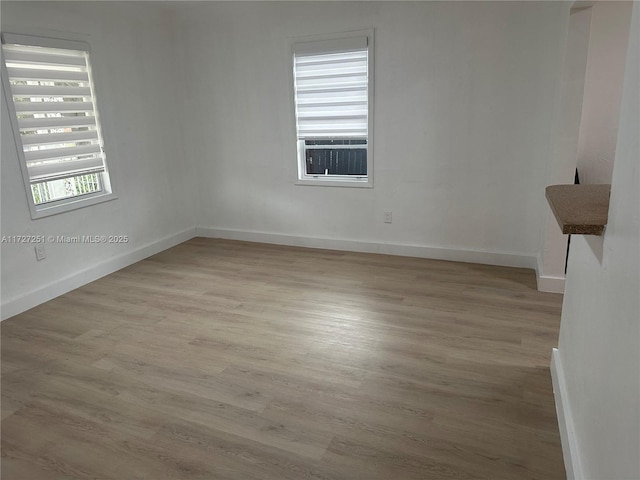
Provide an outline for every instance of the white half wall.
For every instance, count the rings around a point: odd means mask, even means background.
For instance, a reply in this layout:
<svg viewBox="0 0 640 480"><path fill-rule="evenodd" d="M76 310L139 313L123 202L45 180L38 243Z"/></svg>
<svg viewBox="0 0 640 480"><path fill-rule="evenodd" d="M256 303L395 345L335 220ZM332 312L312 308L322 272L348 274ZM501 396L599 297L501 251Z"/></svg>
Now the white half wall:
<svg viewBox="0 0 640 480"><path fill-rule="evenodd" d="M577 442L574 424L569 403L568 404L567 384L564 374L564 370L558 350L554 348L552 352L551 367L550 366L558 422L560 427L560 434L567 480L575 480L583 478L581 467L582 463L579 458L579 450Z"/></svg>
<svg viewBox="0 0 640 480"><path fill-rule="evenodd" d="M586 74L584 81L584 99L580 128L577 163L581 183L590 184L607 183L611 182L617 139L626 56L629 33L629 24L633 1L596 1L591 8L591 19L588 56Z"/></svg>
<svg viewBox="0 0 640 480"><path fill-rule="evenodd" d="M553 135L553 147L547 174L547 185L562 184L573 184L576 167L580 126L583 105L585 77L586 73L592 12L592 8L572 8L569 15L567 37L564 49L564 61L560 94L557 105L556 122ZM546 208L545 219L541 233L541 242L537 272L538 290L548 292L562 293L564 289L568 235L563 234L550 208Z"/></svg>
<svg viewBox="0 0 640 480"><path fill-rule="evenodd" d="M538 253L540 232L548 208L544 196L547 166L551 154L554 107L559 91L569 5L563 2L203 2L185 9L177 8L184 71L185 147L189 157L198 159L198 226L216 231L260 232L300 239L331 239L363 245L411 245L424 251L486 252L507 257L535 259ZM296 186L296 159L289 42L294 37L371 28L375 28L375 140L374 189ZM393 224L383 224L383 211L393 211Z"/></svg>
<svg viewBox="0 0 640 480"><path fill-rule="evenodd" d="M567 471L581 471L584 480L627 480L640 478L640 174L640 107L640 5L635 3L633 10L623 89L618 136L613 171L609 218L604 237L572 236L557 356L559 356L565 385L561 390L565 412L569 412L572 423L560 423L561 431L574 432L577 465L567 465Z"/></svg>
<svg viewBox="0 0 640 480"><path fill-rule="evenodd" d="M124 264L122 260L135 261L144 252L151 253L160 246L169 246L172 238L183 238L185 231L193 230L195 223L191 165L184 160L180 119L172 114L178 111L175 76L173 27L171 16L157 5L121 2L16 2L2 1L2 30L57 36L69 33L86 37L91 44L93 70L108 162L117 199L109 202L37 220L31 220L6 106L6 99L0 99L2 119L1 144L1 235L20 235L70 236L83 235L127 235L129 243L109 244L45 244L47 258L37 263L33 244L1 243L2 270L1 285L2 319L79 285Z"/></svg>

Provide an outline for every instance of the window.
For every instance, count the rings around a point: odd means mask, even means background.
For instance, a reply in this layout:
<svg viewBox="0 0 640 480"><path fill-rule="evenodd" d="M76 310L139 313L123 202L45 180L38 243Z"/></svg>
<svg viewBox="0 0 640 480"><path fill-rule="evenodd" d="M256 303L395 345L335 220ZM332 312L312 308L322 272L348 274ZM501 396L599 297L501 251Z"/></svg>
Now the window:
<svg viewBox="0 0 640 480"><path fill-rule="evenodd" d="M81 42L3 33L2 46L4 61L2 79L12 119L13 128L33 219L100 202L112 198L96 104L89 57L89 45Z"/></svg>
<svg viewBox="0 0 640 480"><path fill-rule="evenodd" d="M298 162L298 179L300 184L343 186L372 186L372 131L373 117L372 113L373 83L373 31L351 33L340 38L329 38L293 43L293 64L294 96Z"/></svg>

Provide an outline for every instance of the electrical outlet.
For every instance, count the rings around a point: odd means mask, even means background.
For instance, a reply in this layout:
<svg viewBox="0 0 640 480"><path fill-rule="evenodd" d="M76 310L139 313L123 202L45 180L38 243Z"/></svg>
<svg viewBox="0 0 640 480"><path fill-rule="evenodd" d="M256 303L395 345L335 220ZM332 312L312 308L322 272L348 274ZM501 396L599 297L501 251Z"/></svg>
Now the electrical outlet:
<svg viewBox="0 0 640 480"><path fill-rule="evenodd" d="M384 223L392 223L392 213L391 211L388 211L384 212Z"/></svg>
<svg viewBox="0 0 640 480"><path fill-rule="evenodd" d="M35 250L36 256L37 261L40 261L46 258L46 253L44 244L40 244L35 246Z"/></svg>

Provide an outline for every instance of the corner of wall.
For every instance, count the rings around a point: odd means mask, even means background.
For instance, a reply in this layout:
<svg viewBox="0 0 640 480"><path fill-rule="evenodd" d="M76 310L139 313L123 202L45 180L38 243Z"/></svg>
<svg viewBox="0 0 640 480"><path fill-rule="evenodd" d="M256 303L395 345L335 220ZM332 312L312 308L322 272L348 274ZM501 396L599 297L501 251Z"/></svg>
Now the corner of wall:
<svg viewBox="0 0 640 480"><path fill-rule="evenodd" d="M0 322L57 297L141 260L193 238L196 232L196 228L190 228L149 243L140 247L135 250L112 258L92 266L87 269L76 272L51 284L45 285L16 298L11 299L2 304L0 308Z"/></svg>
<svg viewBox="0 0 640 480"><path fill-rule="evenodd" d="M563 294L565 285L565 277L546 275L544 273L543 262L541 254L538 254L537 259L537 264L535 268L536 272L537 287L538 291L550 293L558 293Z"/></svg>

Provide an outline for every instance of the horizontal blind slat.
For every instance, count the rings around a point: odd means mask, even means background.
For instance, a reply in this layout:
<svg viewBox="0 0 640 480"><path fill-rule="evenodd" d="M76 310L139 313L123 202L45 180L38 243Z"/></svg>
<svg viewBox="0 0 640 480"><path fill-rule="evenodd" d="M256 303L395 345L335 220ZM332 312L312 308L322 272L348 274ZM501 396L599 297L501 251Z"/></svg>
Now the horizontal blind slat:
<svg viewBox="0 0 640 480"><path fill-rule="evenodd" d="M328 135L334 132L338 133L346 130L362 132L366 134L367 130L366 126L360 121L348 119L343 119L339 121L329 121L322 119L318 120L310 120L300 124L299 127L300 132L303 132L307 134L317 133L318 134Z"/></svg>
<svg viewBox="0 0 640 480"><path fill-rule="evenodd" d="M310 112L299 114L300 118L300 123L304 125L305 122L317 120L330 120L343 121L366 120L367 116L367 112L341 112L337 111L323 112L319 112Z"/></svg>
<svg viewBox="0 0 640 480"><path fill-rule="evenodd" d="M321 77L298 79L297 82L296 87L303 92L311 88L318 89L323 88L328 89L330 88L339 91L343 89L351 89L352 87L359 86L362 91L367 90L367 81L366 76L360 76L326 77Z"/></svg>
<svg viewBox="0 0 640 480"><path fill-rule="evenodd" d="M346 53L366 50L368 43L368 39L365 34L346 38L338 38L323 40L314 40L299 42L293 45L293 51L296 56L321 55L329 55Z"/></svg>
<svg viewBox="0 0 640 480"><path fill-rule="evenodd" d="M308 106L312 107L316 106L320 107L339 106L362 106L366 107L368 102L366 98L356 98L346 97L342 98L336 97L331 98L319 99L300 100L298 104L299 107L303 107Z"/></svg>
<svg viewBox="0 0 640 480"><path fill-rule="evenodd" d="M308 131L302 130L299 134L298 138L302 140L307 139L316 139L320 138L325 139L329 139L344 138L348 139L353 138L360 138L367 139L367 131L360 129L350 129L344 128L342 129L337 129L329 131Z"/></svg>
<svg viewBox="0 0 640 480"><path fill-rule="evenodd" d="M18 97L22 96L29 97L91 97L91 91L89 87L59 86L31 85L12 85L11 89L14 97Z"/></svg>
<svg viewBox="0 0 640 480"><path fill-rule="evenodd" d="M344 62L359 62L366 61L368 57L368 53L365 49L364 51L358 51L336 54L314 55L296 55L295 60L296 68L307 65L318 65L334 63L337 61Z"/></svg>
<svg viewBox="0 0 640 480"><path fill-rule="evenodd" d="M67 67L86 67L86 61L84 55L80 56L70 55L63 55L51 53L46 53L34 51L19 51L17 50L5 49L4 56L7 63L31 64Z"/></svg>
<svg viewBox="0 0 640 480"><path fill-rule="evenodd" d="M61 162L46 163L28 166L28 170L31 183L36 183L54 178L62 178L94 172L101 172L105 171L103 158L99 157Z"/></svg>
<svg viewBox="0 0 640 480"><path fill-rule="evenodd" d="M352 77L352 81L358 81L356 80L365 81L367 73L366 70L355 68L350 69L330 70L311 70L300 73L297 77L298 81L307 81L315 79L322 79L329 78L342 79L345 77Z"/></svg>
<svg viewBox="0 0 640 480"><path fill-rule="evenodd" d="M18 122L20 130L31 129L40 129L63 128L81 127L85 126L94 127L96 126L96 118L93 116L71 116L67 117L32 118L19 119Z"/></svg>
<svg viewBox="0 0 640 480"><path fill-rule="evenodd" d="M68 101L58 102L14 102L16 112L20 113L31 112L93 112L93 103L91 102Z"/></svg>
<svg viewBox="0 0 640 480"><path fill-rule="evenodd" d="M337 71L347 69L357 69L366 71L367 67L367 58L363 59L351 60L345 61L341 60L338 62L327 62L329 61L300 64L296 64L296 71L298 74L302 74L308 71L321 70L335 70Z"/></svg>
<svg viewBox="0 0 640 480"><path fill-rule="evenodd" d="M297 95L302 96L302 95L320 93L343 92L365 92L366 94L367 86L366 81L355 82L338 84L311 84L304 86L297 85L296 91Z"/></svg>
<svg viewBox="0 0 640 480"><path fill-rule="evenodd" d="M101 153L101 149L100 145L94 144L86 145L62 148L54 148L24 152L24 156L27 163L40 160L47 160L71 157L96 153Z"/></svg>
<svg viewBox="0 0 640 480"><path fill-rule="evenodd" d="M22 135L22 141L23 145L30 145L28 146L39 145L54 144L70 142L85 141L98 141L98 135L96 130L88 130L86 131L70 132L50 134L38 134Z"/></svg>
<svg viewBox="0 0 640 480"><path fill-rule="evenodd" d="M66 71L54 70L36 69L13 67L6 67L11 80L24 80L45 81L49 80L58 81L66 81L88 83L88 73L85 71Z"/></svg>
<svg viewBox="0 0 640 480"><path fill-rule="evenodd" d="M320 117L316 118L312 118L299 122L300 129L311 129L316 128L325 131L329 131L334 125L336 129L347 127L353 129L361 129L366 130L366 126L361 120L361 118L325 118Z"/></svg>
<svg viewBox="0 0 640 480"><path fill-rule="evenodd" d="M37 50L37 51L60 54L75 56L83 55L91 50L88 43L83 41L66 40L62 39L19 34L7 32L3 32L2 37L4 42L2 50L31 51Z"/></svg>

